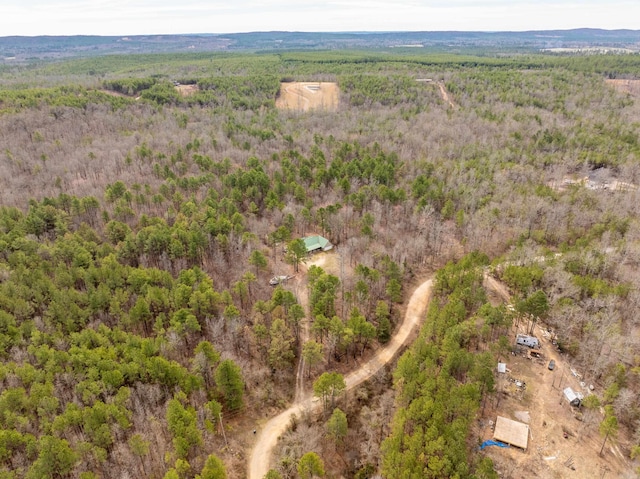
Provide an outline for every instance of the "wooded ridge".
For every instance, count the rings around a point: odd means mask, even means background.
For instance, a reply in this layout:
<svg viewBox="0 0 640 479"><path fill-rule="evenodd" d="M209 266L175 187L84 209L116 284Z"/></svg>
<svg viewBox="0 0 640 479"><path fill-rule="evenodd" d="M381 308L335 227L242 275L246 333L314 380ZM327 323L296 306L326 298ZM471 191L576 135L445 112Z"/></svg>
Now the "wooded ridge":
<svg viewBox="0 0 640 479"><path fill-rule="evenodd" d="M122 55L146 53L177 53L234 51L284 51L291 50L378 49L383 48L404 49L422 47L445 52L473 51L530 52L551 48L587 49L599 48L617 51L631 50L637 52L640 45L640 30L608 30L583 28L566 30L489 32L467 31L383 32L289 32L283 31L216 34L104 36L79 35L75 36L38 36L34 37L14 36L0 37L0 61L15 62L78 57L91 57L105 55Z"/></svg>

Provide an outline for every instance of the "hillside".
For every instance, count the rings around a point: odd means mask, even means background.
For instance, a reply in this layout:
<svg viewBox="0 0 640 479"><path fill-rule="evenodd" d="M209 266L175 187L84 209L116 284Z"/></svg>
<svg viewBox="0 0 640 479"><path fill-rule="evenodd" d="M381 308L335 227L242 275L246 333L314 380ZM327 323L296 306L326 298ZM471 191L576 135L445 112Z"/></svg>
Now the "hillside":
<svg viewBox="0 0 640 479"><path fill-rule="evenodd" d="M477 451L478 426L496 412L503 393L494 370L497 359L511 354L516 328L547 332L564 363L594 389L582 427L593 439L584 449L596 464L602 439L604 456L615 453L620 477L633 477L640 445L638 283L640 232L637 209L640 180L640 107L635 96L605 80L640 78L640 58L625 54L451 54L408 51L310 51L258 53L177 53L96 56L0 68L0 314L0 478L245 478L252 444L264 423L291 405L302 387L322 404L321 413L296 415L273 455L271 477L300 477L300 470L322 466L328 477L437 477L494 478L496 454ZM406 355L345 395L340 381L391 343L415 287L433 275L433 299L416 342ZM278 109L285 87L298 81L311 97L331 84L331 108L297 108L297 101ZM320 234L330 240L334 250L309 260L301 237ZM489 297L481 282L487 273L495 276L511 294L510 306ZM277 287L268 282L275 275L293 277ZM574 477L566 466L552 477ZM543 474L542 458L527 456ZM600 471L587 471L581 477L599 477Z"/></svg>
<svg viewBox="0 0 640 479"><path fill-rule="evenodd" d="M431 51L452 52L489 51L534 52L543 49L590 49L627 50L637 52L640 48L640 30L573 29L539 31L505 32L428 31L424 32L347 32L341 33L319 32L262 32L223 34L163 35L134 35L125 37L89 36L0 37L0 63L31 62L35 60L129 54L210 52L231 51L267 51L353 49L397 49L422 47Z"/></svg>

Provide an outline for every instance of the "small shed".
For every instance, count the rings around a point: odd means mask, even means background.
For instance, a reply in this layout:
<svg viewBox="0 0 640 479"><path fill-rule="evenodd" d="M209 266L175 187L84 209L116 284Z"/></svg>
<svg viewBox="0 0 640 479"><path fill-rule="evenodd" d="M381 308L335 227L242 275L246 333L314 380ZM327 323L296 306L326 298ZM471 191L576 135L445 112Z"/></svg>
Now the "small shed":
<svg viewBox="0 0 640 479"><path fill-rule="evenodd" d="M494 432L493 439L526 450L528 445L529 427L527 424L509 419L504 417L498 416L496 422Z"/></svg>
<svg viewBox="0 0 640 479"><path fill-rule="evenodd" d="M330 250L333 246L329 240L319 235L309 236L303 238L303 240L308 253L310 253Z"/></svg>
<svg viewBox="0 0 640 479"><path fill-rule="evenodd" d="M507 367L506 363L503 363L499 362L497 366L497 369L498 373L506 373Z"/></svg>
<svg viewBox="0 0 640 479"><path fill-rule="evenodd" d="M563 391L564 396L571 406L578 407L581 405L581 402L583 398L581 394L574 392L571 387L566 387Z"/></svg>

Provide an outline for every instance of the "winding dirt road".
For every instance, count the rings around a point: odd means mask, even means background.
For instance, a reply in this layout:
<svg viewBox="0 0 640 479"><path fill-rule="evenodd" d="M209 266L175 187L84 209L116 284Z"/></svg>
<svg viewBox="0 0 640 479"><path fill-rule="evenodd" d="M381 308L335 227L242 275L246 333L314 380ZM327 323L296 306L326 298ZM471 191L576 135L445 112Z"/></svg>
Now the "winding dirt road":
<svg viewBox="0 0 640 479"><path fill-rule="evenodd" d="M396 356L399 350L408 343L412 333L424 319L427 305L431 296L432 280L431 278L420 285L414 292L409 301L404 319L389 343L369 360L354 371L345 376L347 391L354 388L371 377ZM262 479L268 473L273 448L277 443L278 439L286 430L293 415L299 415L304 411L314 410L320 407L319 401L315 401L311 395L304 395L289 408L271 419L262 427L250 455L248 470L248 479Z"/></svg>

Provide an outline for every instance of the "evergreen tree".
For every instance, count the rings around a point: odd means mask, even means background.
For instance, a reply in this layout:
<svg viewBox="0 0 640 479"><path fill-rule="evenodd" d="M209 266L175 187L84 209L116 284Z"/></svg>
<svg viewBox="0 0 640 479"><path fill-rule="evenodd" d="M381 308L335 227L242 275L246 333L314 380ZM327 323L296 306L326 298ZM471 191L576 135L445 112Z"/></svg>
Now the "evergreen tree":
<svg viewBox="0 0 640 479"><path fill-rule="evenodd" d="M236 363L229 359L221 362L217 368L215 374L216 384L224 399L224 403L228 409L233 410L240 409L243 405L244 384L240 367Z"/></svg>
<svg viewBox="0 0 640 479"><path fill-rule="evenodd" d="M275 369L282 369L292 364L295 357L295 353L293 349L294 339L284 320L278 318L273 321L270 331L270 346L268 352L268 357L269 365Z"/></svg>
<svg viewBox="0 0 640 479"><path fill-rule="evenodd" d="M348 425L347 418L344 412L338 408L336 408L329 419L326 424L327 433L332 439L336 445L342 445L347 434L348 430Z"/></svg>
<svg viewBox="0 0 640 479"><path fill-rule="evenodd" d="M77 455L71 448L67 440L46 435L41 437L38 443L38 457L32 465L27 474L27 479L43 479L63 477L71 472L77 459Z"/></svg>
<svg viewBox="0 0 640 479"><path fill-rule="evenodd" d="M255 267L256 273L256 277L260 271L264 270L267 266L267 260L264 254L259 250L253 250L249 257L249 263Z"/></svg>
<svg viewBox="0 0 640 479"><path fill-rule="evenodd" d="M616 436L618 432L619 426L617 418L614 413L612 406L605 406L605 416L599 427L600 432L604 437L602 445L599 454L602 455L607 439L612 436Z"/></svg>
<svg viewBox="0 0 640 479"><path fill-rule="evenodd" d="M308 253L304 241L299 238L292 241L287 244L287 251L285 257L285 261L290 264L294 265L294 271L297 273L299 270L299 266L300 262L304 262L306 258Z"/></svg>
<svg viewBox="0 0 640 479"><path fill-rule="evenodd" d="M173 442L177 457L181 459L185 458L192 452L194 448L202 444L202 436L197 426L197 417L195 409L190 406L186 407L181 403L187 397L182 393L176 398L169 401L166 418L169 430L173 437Z"/></svg>
<svg viewBox="0 0 640 479"><path fill-rule="evenodd" d="M324 357L322 344L315 342L317 341L310 340L303 345L302 354L304 360L308 367L308 373L310 378L312 368L321 363Z"/></svg>
<svg viewBox="0 0 640 479"><path fill-rule="evenodd" d="M200 474L196 476L196 479L227 479L226 470L222 461L216 456L216 455L212 454L208 456L204 466Z"/></svg>
<svg viewBox="0 0 640 479"><path fill-rule="evenodd" d="M342 375L336 372L324 372L313 384L314 394L322 399L326 409L330 403L333 406L336 397L340 395L346 388L346 384Z"/></svg>
<svg viewBox="0 0 640 479"><path fill-rule="evenodd" d="M315 452L306 452L300 459L297 466L298 473L301 479L311 479L315 477L322 477L325 475L324 464L320 457Z"/></svg>

